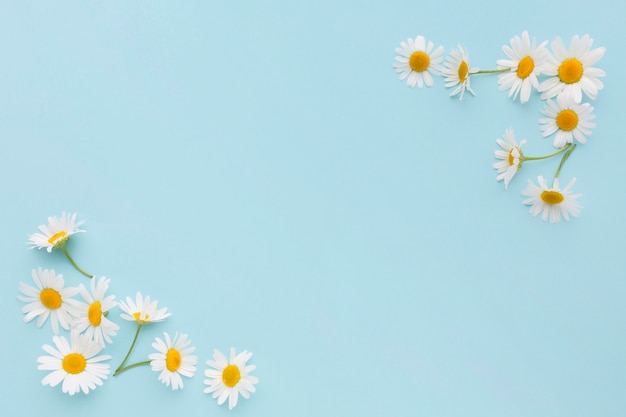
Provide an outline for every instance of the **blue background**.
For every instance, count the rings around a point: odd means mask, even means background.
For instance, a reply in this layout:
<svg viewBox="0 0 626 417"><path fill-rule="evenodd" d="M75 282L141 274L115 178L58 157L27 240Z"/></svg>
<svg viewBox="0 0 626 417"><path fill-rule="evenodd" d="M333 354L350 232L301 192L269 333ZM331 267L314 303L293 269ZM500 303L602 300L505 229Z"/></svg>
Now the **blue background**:
<svg viewBox="0 0 626 417"><path fill-rule="evenodd" d="M79 415L300 416L623 416L626 408L625 197L624 83L626 24L620 1L433 2L287 1L22 1L0 2L0 188L3 222L0 244L3 379L1 401L5 415ZM538 121L542 104L536 92L524 106L498 91L495 75L472 78L477 96L451 100L439 77L433 89L409 89L391 67L399 42L420 34L449 50L460 42L469 50L473 66L493 69L505 43L526 29L539 41L588 33L608 51L597 65L608 73L594 106L597 126L586 145L578 147L561 172L562 182L577 176L574 192L583 193L580 217L553 226L529 215L521 194L530 178L553 176L558 160L528 163L505 191L491 166L497 138L509 127L528 142L526 154L550 153L552 138L541 139ZM153 338L165 332L188 332L200 360L197 375L174 393L147 367L130 370L89 394L70 397L40 383L45 374L35 368L42 344L51 343L51 327L23 323L17 283L31 283L30 270L39 266L63 273L69 286L88 282L57 252L27 251L26 239L49 217L63 211L78 212L87 232L76 236L68 247L85 270L109 277L118 301L141 290L169 309L173 317L144 330L132 360L146 360ZM231 411L202 392L204 364L215 347L225 352L231 347L252 350L258 391ZM110 315L122 328L107 352L114 370L126 352L136 329L115 311Z"/></svg>

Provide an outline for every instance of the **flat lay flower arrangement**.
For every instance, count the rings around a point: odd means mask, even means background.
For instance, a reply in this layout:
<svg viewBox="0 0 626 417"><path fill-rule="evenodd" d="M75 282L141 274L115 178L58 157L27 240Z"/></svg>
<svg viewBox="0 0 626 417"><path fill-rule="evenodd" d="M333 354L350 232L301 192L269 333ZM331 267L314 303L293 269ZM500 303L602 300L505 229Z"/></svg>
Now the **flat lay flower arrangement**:
<svg viewBox="0 0 626 417"><path fill-rule="evenodd" d="M605 47L593 48L593 40L589 35L573 36L568 47L559 36L550 43L551 51L547 47L547 40L539 44L525 31L519 36L515 36L502 48L506 58L497 60L495 69L482 70L471 65L468 52L460 45L444 59L444 49L421 36L401 42L393 67L409 87L433 87L435 76L443 76L445 87L453 89L449 96L463 98L466 92L476 95L471 86L471 78L479 75L496 74L500 91L508 91L508 96L522 104L530 101L535 90L545 103L538 123L542 138L551 137L555 151L539 156L528 156L523 153L522 148L526 140L517 141L512 128L505 129L503 136L495 140L499 147L494 154L497 181L503 181L505 189L526 162L554 158L561 158L551 181L540 175L537 179L538 185L529 179L524 195L523 204L530 206L529 213L553 224L579 215L582 207L578 201L581 195L571 192L576 180L572 177L563 188L558 178L562 167L579 144L585 144L595 126L593 108L588 101L595 100L603 85L600 79L606 75L604 71L594 66L605 53Z"/></svg>
<svg viewBox="0 0 626 417"><path fill-rule="evenodd" d="M41 382L52 387L60 385L62 392L71 396L80 392L87 394L108 380L136 367L149 366L158 374L157 379L173 390L184 389L183 377L192 378L196 373L198 358L192 354L195 350L187 334L176 332L173 336L165 331L162 338L156 337L152 344L154 351L146 360L127 364L144 326L162 322L172 315L163 307L159 308L157 301L138 292L133 299L127 296L124 301L116 301L116 295L107 294L111 279L94 276L77 264L68 251L66 244L75 234L85 232L78 227L83 223L76 221L76 214L71 215L64 213L59 217L49 217L48 224L39 226L40 233L30 235L28 242L32 248L62 251L75 269L90 280L88 287L81 283L76 286L67 286L63 276L52 269L37 268L32 270L33 286L20 281L18 299L26 304L21 308L26 323L36 320L38 328L49 322L53 333L51 344L44 344L42 348L45 354L37 358L38 368L46 373ZM250 393L254 393L258 378L250 374L256 366L247 364L253 354L245 350L238 353L232 347L228 357L215 348L211 360L206 361L207 368L204 372L205 393L212 395L220 405L228 401L229 410L237 405L239 395L247 399ZM111 375L111 356L103 353L112 342L120 328L113 316L116 307L120 310L119 318L135 324L136 331L127 354Z"/></svg>

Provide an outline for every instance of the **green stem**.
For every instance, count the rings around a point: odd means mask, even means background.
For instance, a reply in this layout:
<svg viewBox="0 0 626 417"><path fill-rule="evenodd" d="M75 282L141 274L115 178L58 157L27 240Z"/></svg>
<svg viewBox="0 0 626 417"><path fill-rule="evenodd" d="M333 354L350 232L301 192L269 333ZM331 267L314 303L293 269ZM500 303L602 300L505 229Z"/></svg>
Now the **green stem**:
<svg viewBox="0 0 626 417"><path fill-rule="evenodd" d="M528 156L523 156L520 158L524 161L531 160L540 160L550 158L570 149L571 147L576 145L568 144L567 145L552 153L547 155L541 156L534 156L536 157Z"/></svg>
<svg viewBox="0 0 626 417"><path fill-rule="evenodd" d="M142 323L138 323L137 331L136 332L133 341L127 354L122 362L118 367L115 372L114 375L119 373L122 368L123 368L135 346L139 334L142 327Z"/></svg>
<svg viewBox="0 0 626 417"><path fill-rule="evenodd" d="M480 70L475 73L470 74L472 75L485 74L497 73L501 73L506 72L511 70L511 68L501 68L503 69L485 70Z"/></svg>
<svg viewBox="0 0 626 417"><path fill-rule="evenodd" d="M568 150L563 156L560 163L554 176L553 182L553 184L555 179L557 179L561 169L565 162L569 157L575 148L577 146L574 144L570 144L570 146Z"/></svg>
<svg viewBox="0 0 626 417"><path fill-rule="evenodd" d="M114 372L113 376L116 376L126 371L127 370L137 367L147 365L148 365L152 362L149 360L147 361L140 362L133 364L132 364L120 369L120 368Z"/></svg>
<svg viewBox="0 0 626 417"><path fill-rule="evenodd" d="M88 273L79 266L74 260L69 253L64 244L60 246L59 246L64 253L68 259L77 270L89 278L93 278L93 275Z"/></svg>

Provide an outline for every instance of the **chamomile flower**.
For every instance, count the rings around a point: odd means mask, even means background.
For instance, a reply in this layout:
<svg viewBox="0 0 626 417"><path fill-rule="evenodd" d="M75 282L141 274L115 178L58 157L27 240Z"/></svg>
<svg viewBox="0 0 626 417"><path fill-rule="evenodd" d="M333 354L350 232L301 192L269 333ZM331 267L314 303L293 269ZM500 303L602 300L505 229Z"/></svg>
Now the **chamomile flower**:
<svg viewBox="0 0 626 417"><path fill-rule="evenodd" d="M573 91L569 90L562 93L557 96L556 103L549 99L546 101L547 105L542 109L542 113L548 117L539 119L542 136L546 137L556 133L553 143L553 147L560 148L568 143L573 143L575 138L579 143L584 144L587 140L586 136L592 135L591 129L597 126L591 121L596 117L592 113L594 108L588 103L578 104L575 99Z"/></svg>
<svg viewBox="0 0 626 417"><path fill-rule="evenodd" d="M497 60L497 65L501 68L510 68L510 71L499 74L498 81L500 91L509 90L509 97L513 96L514 101L519 94L521 103L525 103L529 100L532 89L539 87L538 78L541 73L549 52L545 46L548 42L546 41L537 46L534 38L531 43L531 41L527 31L524 31L521 37L517 36L513 37L510 41L510 46L504 45L503 50L509 59Z"/></svg>
<svg viewBox="0 0 626 417"><path fill-rule="evenodd" d="M479 68L471 68L468 54L459 44L458 48L451 51L444 64L446 66L442 70L442 74L445 78L445 87L449 88L456 86L450 95L451 97L459 94L459 98L461 101L466 90L475 95L474 91L470 88L470 75L479 71Z"/></svg>
<svg viewBox="0 0 626 417"><path fill-rule="evenodd" d="M64 277L60 274L57 275L53 269L45 269L39 268L36 270L32 269L32 277L35 284L35 287L20 282L19 288L24 296L18 296L18 300L29 303L22 308L22 313L25 313L24 321L29 322L38 317L37 326L41 327L49 317L54 335L59 333L59 324L64 330L69 330L72 317L71 313L76 306L76 300L71 298L79 292L79 288L73 287L64 288Z"/></svg>
<svg viewBox="0 0 626 417"><path fill-rule="evenodd" d="M523 204L531 206L529 211L534 217L541 213L542 220L545 221L549 219L550 223L558 223L562 217L569 222L569 215L576 217L579 213L582 206L576 201L582 194L572 194L570 191L576 180L574 177L562 191L559 187L559 182L558 177L554 179L552 187L548 187L546 180L541 175L538 178L539 187L529 180L528 188L521 194L530 198L523 201Z"/></svg>
<svg viewBox="0 0 626 417"><path fill-rule="evenodd" d="M155 322L159 322L164 320L172 314L167 313L167 308L157 309L157 301L151 301L150 296L143 298L140 292L137 292L135 302L130 297L126 296L126 303L121 301L117 304L123 312L121 315L122 318L129 321L134 321L141 325Z"/></svg>
<svg viewBox="0 0 626 417"><path fill-rule="evenodd" d="M76 213L71 216L63 212L60 218L54 216L48 217L48 225L40 225L39 229L41 233L35 233L29 236L29 243L31 247L40 249L45 248L49 252L51 252L53 248L58 248L65 244L73 234L85 231L78 228L83 222L76 222Z"/></svg>
<svg viewBox="0 0 626 417"><path fill-rule="evenodd" d="M79 288L80 293L85 302L79 302L75 312L76 318L74 322L74 329L80 333L85 333L92 340L104 348L106 343L112 343L111 336L116 336L119 326L107 318L105 314L117 305L114 295L105 296L110 280L102 277L98 280L92 280L90 286L90 292L81 284Z"/></svg>
<svg viewBox="0 0 626 417"><path fill-rule="evenodd" d="M152 345L158 352L148 355L151 360L150 365L153 371L160 372L158 379L167 386L172 386L172 390L176 390L183 387L182 375L190 378L194 376L196 371L197 357L190 354L196 349L189 346L191 342L188 338L186 334L180 334L176 333L173 341L167 333L164 333L165 341L157 337Z"/></svg>
<svg viewBox="0 0 626 417"><path fill-rule="evenodd" d="M50 345L43 345L42 349L52 356L40 356L37 360L39 370L52 371L42 379L42 384L54 387L62 382L62 392L73 395L81 391L86 394L103 384L103 380L107 379L110 372L108 364L99 363L112 358L108 355L95 356L101 351L101 346L91 340L87 336L72 332L69 344L65 337L59 336L53 336L54 347Z"/></svg>
<svg viewBox="0 0 626 417"><path fill-rule="evenodd" d="M237 403L239 393L248 400L250 394L256 391L254 384L258 384L258 378L248 374L256 368L254 365L245 365L253 354L245 350L236 356L234 348L230 349L230 360L227 360L225 356L216 349L213 353L213 361L209 360L206 362L212 369L205 370L204 375L208 378L203 381L208 387L204 389L204 393L213 393L212 397L217 399L219 405L223 404L228 398L229 409L234 408Z"/></svg>
<svg viewBox="0 0 626 417"><path fill-rule="evenodd" d="M502 149L494 151L494 156L502 161L494 163L493 168L497 170L497 181L504 180L505 189L508 189L508 185L515 174L519 171L522 166L523 160L523 154L521 148L526 142L526 140L522 140L519 144L517 143L512 129L507 129L502 138L497 138L496 142L500 147Z"/></svg>
<svg viewBox="0 0 626 417"><path fill-rule="evenodd" d="M422 89L424 84L429 87L433 87L433 75L439 75L441 68L443 49L442 45L435 48L433 42L429 41L427 44L424 37L420 35L413 39L409 38L406 42L402 41L400 48L396 48L396 52L400 55L395 57L396 62L393 63L396 73L400 73L400 80L407 79L407 85L411 87L417 86Z"/></svg>
<svg viewBox="0 0 626 417"><path fill-rule="evenodd" d="M553 98L562 92L572 92L574 99L579 104L582 100L582 91L591 99L595 101L598 91L603 88L603 83L598 79L606 75L605 71L592 66L601 59L605 52L605 47L592 49L593 41L588 34L581 37L574 35L567 49L559 36L551 43L553 55L549 55L543 74L551 76L539 85L538 90L542 92L541 99Z"/></svg>

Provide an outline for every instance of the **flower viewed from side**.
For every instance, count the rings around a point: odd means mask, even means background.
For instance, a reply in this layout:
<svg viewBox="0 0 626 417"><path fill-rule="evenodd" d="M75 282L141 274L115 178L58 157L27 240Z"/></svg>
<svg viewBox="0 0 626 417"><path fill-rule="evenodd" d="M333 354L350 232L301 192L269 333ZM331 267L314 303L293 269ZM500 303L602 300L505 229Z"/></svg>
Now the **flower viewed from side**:
<svg viewBox="0 0 626 417"><path fill-rule="evenodd" d="M57 275L53 269L45 269L40 268L32 271L32 277L35 284L35 287L20 282L19 289L24 296L18 296L18 300L28 303L21 310L25 314L24 321L29 322L38 316L37 325L40 328L46 320L50 317L52 329L54 334L59 334L59 324L64 330L69 330L72 317L70 315L75 307L77 302L71 298L79 292L79 288L73 287L65 288L62 274Z"/></svg>
<svg viewBox="0 0 626 417"><path fill-rule="evenodd" d="M582 206L576 201L582 194L572 194L570 191L576 181L574 177L562 191L559 187L559 182L558 177L554 179L552 187L548 187L545 179L539 175L538 180L539 186L535 185L529 179L528 188L521 194L528 197L523 203L531 206L529 211L534 217L541 213L542 220L545 221L549 218L550 223L559 223L562 217L569 222L569 215L576 217L579 213Z"/></svg>
<svg viewBox="0 0 626 417"><path fill-rule="evenodd" d="M606 75L605 71L592 66L601 59L605 52L605 47L591 49L594 41L588 34L581 37L574 35L570 43L569 49L565 47L563 42L559 36L551 43L553 54L549 56L543 73L551 77L539 84L538 90L542 92L541 99L553 98L562 92L572 92L574 99L579 104L582 100L582 91L591 99L595 101L598 91L603 88L603 83L598 79Z"/></svg>
<svg viewBox="0 0 626 417"><path fill-rule="evenodd" d="M53 336L54 346L44 344L42 348L52 356L40 356L37 360L39 370L52 371L42 379L42 384L54 387L62 382L62 392L72 395L80 391L87 394L97 386L101 386L110 373L108 364L99 363L112 358L108 355L95 356L101 351L101 347L84 335L80 335L76 332L72 332L70 344L63 336Z"/></svg>
<svg viewBox="0 0 626 417"><path fill-rule="evenodd" d="M470 88L470 75L479 71L479 68L470 68L470 63L468 54L459 44L458 49L452 49L444 64L446 66L441 71L445 78L445 88L456 87L450 95L451 97L459 94L459 98L461 101L466 90L475 95L474 91Z"/></svg>
<svg viewBox="0 0 626 417"><path fill-rule="evenodd" d="M417 86L422 89L424 84L429 87L433 87L433 75L439 75L441 68L440 64L443 60L443 47L439 45L436 49L431 41L427 43L424 37L420 35L413 39L409 38L406 42L402 40L400 48L396 48L396 52L400 55L395 57L396 62L393 63L396 73L400 73L400 80L407 79L407 85L411 87Z"/></svg>
<svg viewBox="0 0 626 417"><path fill-rule="evenodd" d="M560 148L576 139L579 143L584 144L587 140L586 136L592 135L591 129L597 126L591 121L596 117L592 113L594 108L588 103L578 104L572 91L566 91L557 96L556 103L549 99L546 101L547 105L542 109L542 113L547 117L539 120L542 136L546 137L556 133L553 143L553 147Z"/></svg>
<svg viewBox="0 0 626 417"><path fill-rule="evenodd" d="M527 31L523 31L521 38L516 36L510 40L510 46L504 45L503 50L509 59L497 60L497 65L501 68L510 68L510 71L499 74L498 81L500 91L509 90L509 97L513 96L514 101L519 94L521 103L525 103L529 100L532 88L539 88L538 77L541 73L549 52L545 46L548 43L545 41L538 46L536 46L535 38L531 41Z"/></svg>
<svg viewBox="0 0 626 417"><path fill-rule="evenodd" d="M160 373L158 379L167 386L172 386L172 390L176 390L183 387L182 375L190 378L194 376L196 371L197 357L190 354L196 349L189 346L191 342L188 338L186 334L180 334L176 333L172 341L168 334L164 333L165 341L157 337L152 345L158 352L149 355L150 363L152 370Z"/></svg>
<svg viewBox="0 0 626 417"><path fill-rule="evenodd" d="M258 384L258 378L248 374L256 368L254 365L245 365L253 354L245 350L236 356L234 348L230 349L230 360L227 360L225 356L216 349L213 353L213 361L209 360L205 363L213 369L207 369L204 374L208 378L203 381L208 387L204 389L204 393L213 393L212 397L217 399L219 405L223 404L227 398L229 400L229 409L234 408L238 402L238 393L248 400L250 394L256 391L254 384Z"/></svg>
<svg viewBox="0 0 626 417"><path fill-rule="evenodd" d="M137 292L135 302L130 297L126 296L126 303L121 301L117 304L123 312L121 315L122 318L129 321L134 321L141 325L155 322L159 322L164 320L172 314L167 313L167 308L157 309L157 301L151 301L150 296L143 298L140 292Z"/></svg>
<svg viewBox="0 0 626 417"><path fill-rule="evenodd" d="M79 287L79 291L85 302L79 302L75 311L76 318L74 322L74 329L80 333L85 333L92 340L104 348L106 343L112 343L111 336L116 336L119 326L107 318L105 314L110 310L117 306L114 295L104 296L108 289L110 280L102 276L99 280L93 279L90 284L90 292L81 284Z"/></svg>
<svg viewBox="0 0 626 417"><path fill-rule="evenodd" d="M52 216L48 218L48 225L40 225L39 229L41 233L35 233L29 236L29 243L31 247L41 249L45 247L49 253L54 248L63 246L73 234L85 231L77 228L84 222L76 222L76 218L77 214L69 215L63 212L60 218Z"/></svg>
<svg viewBox="0 0 626 417"><path fill-rule="evenodd" d="M521 148L526 142L526 140L522 140L519 144L517 143L512 129L507 129L502 138L497 138L496 142L500 147L501 149L494 152L494 157L501 160L493 164L493 168L497 170L497 181L504 180L505 189L507 189L510 182L517 172L521 169L523 161L523 154Z"/></svg>

